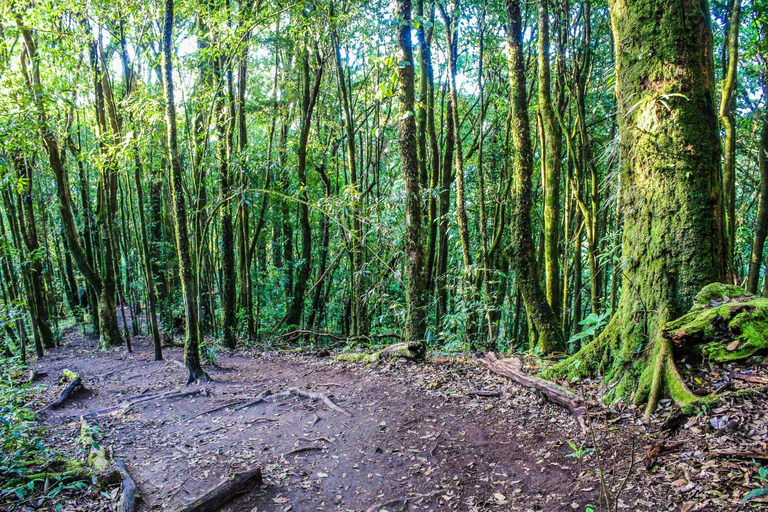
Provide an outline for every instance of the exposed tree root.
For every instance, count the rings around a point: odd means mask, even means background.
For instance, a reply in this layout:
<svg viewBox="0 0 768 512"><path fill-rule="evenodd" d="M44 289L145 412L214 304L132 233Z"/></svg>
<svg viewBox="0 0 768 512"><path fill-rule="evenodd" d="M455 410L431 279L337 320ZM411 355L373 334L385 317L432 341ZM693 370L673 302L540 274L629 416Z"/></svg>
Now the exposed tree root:
<svg viewBox="0 0 768 512"><path fill-rule="evenodd" d="M257 467L246 472L234 475L228 478L223 482L192 502L182 507L176 509L175 512L215 512L219 510L227 503L233 499L239 494L246 492L263 484L261 468Z"/></svg>
<svg viewBox="0 0 768 512"><path fill-rule="evenodd" d="M114 462L119 471L122 476L122 492L121 497L118 503L118 512L134 512L136 508L136 504L138 500L138 489L125 464L121 459L114 459Z"/></svg>
<svg viewBox="0 0 768 512"><path fill-rule="evenodd" d="M522 371L520 361L514 358L499 360L492 351L479 360L493 372L507 377L524 386L534 388L544 394L550 401L567 409L572 413L583 431L587 431L586 416L586 408L582 399L576 395L557 385L547 380L531 376Z"/></svg>
<svg viewBox="0 0 768 512"><path fill-rule="evenodd" d="M382 503L376 504L366 509L366 512L381 512L385 510L393 512L400 512L405 511L408 507L408 500L401 498L397 498Z"/></svg>
<svg viewBox="0 0 768 512"><path fill-rule="evenodd" d="M77 391L83 388L83 382L80 376L69 371L65 370L63 373L64 378L69 378L71 381L69 385L60 393L59 398L55 401L36 412L36 417L49 410L59 408Z"/></svg>
<svg viewBox="0 0 768 512"><path fill-rule="evenodd" d="M653 357L641 376L638 388L638 400L647 393L647 403L644 415L647 422L656 409L664 389L679 407L683 408L697 400L697 396L692 393L680 375L674 360L671 342L664 335L664 328L666 323L667 311L662 314L661 325L654 339ZM646 391L646 388L650 381L650 386Z"/></svg>
<svg viewBox="0 0 768 512"><path fill-rule="evenodd" d="M351 417L352 413L340 406L336 404L324 393L314 392L295 387L291 387L286 391L291 394L315 400L321 401L330 409Z"/></svg>

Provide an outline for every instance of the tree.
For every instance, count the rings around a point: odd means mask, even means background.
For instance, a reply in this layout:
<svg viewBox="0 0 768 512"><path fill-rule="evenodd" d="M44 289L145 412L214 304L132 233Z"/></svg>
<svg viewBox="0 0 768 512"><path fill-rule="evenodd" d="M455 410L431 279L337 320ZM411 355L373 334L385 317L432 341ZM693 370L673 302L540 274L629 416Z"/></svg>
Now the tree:
<svg viewBox="0 0 768 512"><path fill-rule="evenodd" d="M404 241L406 288L407 314L403 338L407 341L421 342L422 348L426 329L426 284L425 280L421 195L416 135L415 106L414 63L411 36L411 0L398 0L395 9L395 16L399 24L398 30L399 64L397 70L400 82L399 99L398 139L402 172L405 191L405 236Z"/></svg>
<svg viewBox="0 0 768 512"><path fill-rule="evenodd" d="M172 36L174 24L174 0L166 0L165 5L162 39L163 77L168 158L171 166L171 195L175 216L175 238L178 254L182 293L185 308L186 336L184 355L185 364L189 372L188 384L199 380L209 380L202 367L200 357L200 343L201 337L199 328L197 296L195 290L190 253L186 208L182 180L181 158L179 154L173 76L173 59Z"/></svg>
<svg viewBox="0 0 768 512"><path fill-rule="evenodd" d="M533 161L530 134L530 129L522 40L522 28L520 2L516 0L506 0L506 8L508 25L507 30L511 108L510 120L513 144L515 151L512 164L512 193L513 197L512 216L512 238L511 259L517 282L524 300L529 319L537 335L535 345L543 354L564 349L564 340L559 323L540 286L538 270L535 257L531 223Z"/></svg>
<svg viewBox="0 0 768 512"><path fill-rule="evenodd" d="M603 371L606 383L618 383L613 389L614 396L631 396L636 403L647 402L651 411L664 390L679 404L690 404L695 398L678 375L669 341L661 335L666 321L678 317L690 308L693 298L704 285L725 279L727 260L722 191L719 173L720 148L715 107L712 33L707 9L698 3L674 4L667 0L613 0L610 4L616 50L616 90L623 170L622 197L624 216L622 293L617 311L603 333L574 356L547 371L548 376L583 376Z"/></svg>

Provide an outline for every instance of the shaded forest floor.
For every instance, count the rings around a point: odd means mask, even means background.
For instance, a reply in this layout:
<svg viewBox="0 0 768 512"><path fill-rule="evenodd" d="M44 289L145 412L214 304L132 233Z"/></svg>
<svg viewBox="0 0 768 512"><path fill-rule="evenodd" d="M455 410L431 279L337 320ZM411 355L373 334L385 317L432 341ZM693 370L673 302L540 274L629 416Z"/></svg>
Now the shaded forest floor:
<svg viewBox="0 0 768 512"><path fill-rule="evenodd" d="M70 329L60 347L32 366L45 374L40 403L52 401L63 387L56 381L64 368L82 375L86 389L44 418L47 439L58 448L82 457L78 442L81 416L111 409L132 396L200 389L201 394L146 401L88 418L90 424L97 425L109 455L125 460L143 499L139 510L172 510L190 502L228 475L261 465L266 484L240 496L222 511L437 511L586 510L589 505L598 510L599 474L596 452L588 451L579 459L571 446L593 447L590 433L584 434L569 414L545 401L540 395L492 374L471 358L435 358L422 366L402 361L377 366L335 362L332 358L257 350L218 353L218 367L206 368L214 381L200 386L183 387L186 377L180 348L165 348L165 361L153 362L151 346L145 338L134 338L134 353L97 351L97 340ZM647 470L644 456L655 441L671 436L637 424L635 410L611 411L593 423L606 480L619 484L629 469L634 438L636 460L620 497L619 510L753 510L761 504L738 505L758 470L746 463L711 459L707 453L713 443L736 443L736 436L713 436L706 417L692 419L670 439L683 444ZM353 416L332 411L321 403L294 396L269 400L238 411L234 409L266 391L278 392L293 386L327 393ZM63 510L113 510L117 493L85 493L66 504ZM755 416L739 416L755 437L766 430L766 397L758 396L745 408ZM496 390L498 397L473 396L468 391ZM744 411L745 403L731 405Z"/></svg>

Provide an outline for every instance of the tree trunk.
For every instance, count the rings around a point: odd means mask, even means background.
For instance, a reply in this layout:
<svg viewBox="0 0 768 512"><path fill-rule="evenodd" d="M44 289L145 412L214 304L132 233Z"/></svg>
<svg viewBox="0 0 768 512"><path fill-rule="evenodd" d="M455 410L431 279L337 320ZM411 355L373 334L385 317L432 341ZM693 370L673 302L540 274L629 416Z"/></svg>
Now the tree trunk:
<svg viewBox="0 0 768 512"><path fill-rule="evenodd" d="M528 316L537 333L537 350L546 353L564 349L564 339L557 319L540 286L531 227L532 183L533 165L523 55L520 4L519 0L506 0L510 88L512 99L511 131L515 152L513 159L513 187L511 263L515 273L515 278L525 303Z"/></svg>
<svg viewBox="0 0 768 512"><path fill-rule="evenodd" d="M167 146L171 170L171 196L176 218L175 235L179 261L179 268L186 318L186 337L184 357L189 374L188 384L200 380L208 380L207 374L203 371L200 360L200 333L198 323L198 311L190 253L187 222L187 215L183 188L181 164L178 146L177 128L172 66L172 36L174 21L174 0L166 0L162 41L163 67L163 79L167 133Z"/></svg>
<svg viewBox="0 0 768 512"><path fill-rule="evenodd" d="M560 190L561 153L562 145L560 126L556 118L551 99L551 83L549 54L550 48L548 0L539 0L538 27L538 68L539 82L538 93L542 130L542 161L544 181L544 239L546 287L547 300L557 317L561 316L561 304L559 256Z"/></svg>
<svg viewBox="0 0 768 512"><path fill-rule="evenodd" d="M759 198L755 232L750 261L748 278L747 279L747 289L750 293L757 294L760 275L760 270L763 260L763 253L766 237L768 233L768 113L764 113L761 124L761 131L758 158L760 178ZM764 86L764 92L768 88Z"/></svg>
<svg viewBox="0 0 768 512"><path fill-rule="evenodd" d="M669 0L612 0L610 5L616 51L616 88L623 169L621 190L624 215L622 292L618 310L603 333L576 355L550 369L548 375L586 375L604 371L606 383L618 382L611 392L614 397L631 396L637 404L648 400L651 410L660 389L665 389L678 404L685 405L696 399L675 375L673 355L659 334L667 318L676 318L689 309L694 296L706 284L724 280L727 266L726 238L723 222L722 187L719 172L720 149L715 106L712 37L708 4L686 0L682 4ZM652 350L642 350L651 343Z"/></svg>
<svg viewBox="0 0 768 512"><path fill-rule="evenodd" d="M300 324L304 306L304 298L311 271L312 237L309 215L306 169L307 151L313 111L319 94L324 62L318 59L314 75L314 82L310 84L310 70L308 50L305 50L302 59L301 71L302 79L302 100L300 136L297 154L298 158L299 200L298 208L302 247L301 248L301 258L293 291L293 297L285 323L290 326L296 326Z"/></svg>
<svg viewBox="0 0 768 512"><path fill-rule="evenodd" d="M407 314L403 340L407 342L419 342L421 347L420 356L424 356L426 323L427 294L424 268L425 258L422 236L422 219L421 196L416 134L415 107L414 64L411 37L411 0L397 0L395 11L396 19L401 20L398 32L399 60L402 64L397 69L400 82L399 95L399 117L398 126L400 155L405 189L405 237L404 242Z"/></svg>
<svg viewBox="0 0 768 512"><path fill-rule="evenodd" d="M725 231L727 239L727 277L729 283L737 281L733 265L736 231L736 214L735 210L736 194L736 138L735 97L738 68L738 51L741 5L741 0L731 0L729 3L727 39L724 43L727 49L727 62L726 73L723 79L721 99L719 109L719 117L722 124L724 134L723 143L723 205L725 213Z"/></svg>

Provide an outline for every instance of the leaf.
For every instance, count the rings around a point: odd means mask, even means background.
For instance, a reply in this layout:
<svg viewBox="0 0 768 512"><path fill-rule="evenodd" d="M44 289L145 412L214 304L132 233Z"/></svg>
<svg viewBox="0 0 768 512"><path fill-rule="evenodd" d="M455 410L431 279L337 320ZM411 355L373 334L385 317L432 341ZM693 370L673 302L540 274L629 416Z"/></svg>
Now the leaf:
<svg viewBox="0 0 768 512"><path fill-rule="evenodd" d="M726 350L731 351L733 351L737 349L740 343L740 340L734 340L726 346Z"/></svg>
<svg viewBox="0 0 768 512"><path fill-rule="evenodd" d="M747 493L742 500L742 503L746 502L752 499L768 495L768 488L757 488L759 489L754 489Z"/></svg>

